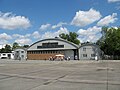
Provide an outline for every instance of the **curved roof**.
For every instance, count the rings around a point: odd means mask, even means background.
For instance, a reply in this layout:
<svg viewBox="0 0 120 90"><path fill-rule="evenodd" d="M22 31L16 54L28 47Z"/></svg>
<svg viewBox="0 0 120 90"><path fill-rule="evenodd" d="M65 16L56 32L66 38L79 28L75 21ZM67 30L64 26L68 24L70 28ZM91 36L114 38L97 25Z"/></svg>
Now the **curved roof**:
<svg viewBox="0 0 120 90"><path fill-rule="evenodd" d="M22 50L27 51L27 48L16 48L14 51L21 49Z"/></svg>
<svg viewBox="0 0 120 90"><path fill-rule="evenodd" d="M86 43L82 45L81 44L80 48L86 46L94 46L98 48L101 48L97 45L92 43Z"/></svg>
<svg viewBox="0 0 120 90"><path fill-rule="evenodd" d="M47 38L49 39L44 39L36 42L31 45L30 45L28 49L32 46L38 43L49 40L55 40L65 42L77 48L81 47L80 46L66 40L59 38Z"/></svg>

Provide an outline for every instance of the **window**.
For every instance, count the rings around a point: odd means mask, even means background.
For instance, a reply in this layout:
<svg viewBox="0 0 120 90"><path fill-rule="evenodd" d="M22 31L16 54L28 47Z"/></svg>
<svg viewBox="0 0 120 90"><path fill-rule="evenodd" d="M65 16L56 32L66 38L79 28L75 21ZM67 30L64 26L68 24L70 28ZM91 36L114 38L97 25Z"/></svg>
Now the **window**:
<svg viewBox="0 0 120 90"><path fill-rule="evenodd" d="M29 51L28 50L28 54L31 54L33 52Z"/></svg>
<svg viewBox="0 0 120 90"><path fill-rule="evenodd" d="M3 54L4 57L6 54Z"/></svg>
<svg viewBox="0 0 120 90"><path fill-rule="evenodd" d="M24 55L21 55L22 59L24 58Z"/></svg>
<svg viewBox="0 0 120 90"><path fill-rule="evenodd" d="M21 51L21 53L24 53L24 51Z"/></svg>
<svg viewBox="0 0 120 90"><path fill-rule="evenodd" d="M43 54L42 50L41 53L42 54Z"/></svg>
<svg viewBox="0 0 120 90"><path fill-rule="evenodd" d="M43 48L64 48L64 45L58 45L58 42L50 42L46 43L42 43L42 46L37 46L38 49Z"/></svg>
<svg viewBox="0 0 120 90"><path fill-rule="evenodd" d="M91 54L91 57L95 57L95 54Z"/></svg>
<svg viewBox="0 0 120 90"><path fill-rule="evenodd" d="M48 52L51 53L52 53L52 51Z"/></svg>
<svg viewBox="0 0 120 90"><path fill-rule="evenodd" d="M36 54L38 54L38 51L36 51Z"/></svg>
<svg viewBox="0 0 120 90"><path fill-rule="evenodd" d="M86 48L83 48L83 51L86 51Z"/></svg>
<svg viewBox="0 0 120 90"><path fill-rule="evenodd" d="M87 57L87 54L83 54L83 57Z"/></svg>

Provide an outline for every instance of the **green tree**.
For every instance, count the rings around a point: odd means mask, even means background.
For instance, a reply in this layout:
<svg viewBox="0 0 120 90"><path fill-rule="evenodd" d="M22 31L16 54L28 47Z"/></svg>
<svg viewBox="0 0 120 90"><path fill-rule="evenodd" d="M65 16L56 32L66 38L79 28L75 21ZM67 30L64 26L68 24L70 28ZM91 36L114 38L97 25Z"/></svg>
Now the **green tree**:
<svg viewBox="0 0 120 90"><path fill-rule="evenodd" d="M20 47L18 43L16 42L14 42L13 45L12 50L13 50Z"/></svg>
<svg viewBox="0 0 120 90"><path fill-rule="evenodd" d="M73 32L68 33L70 34L65 34L63 33L59 35L59 37L66 40L74 43L78 45L80 44L80 41L76 38L78 37L77 33Z"/></svg>
<svg viewBox="0 0 120 90"><path fill-rule="evenodd" d="M28 45L24 45L23 48L28 48L30 46Z"/></svg>
<svg viewBox="0 0 120 90"><path fill-rule="evenodd" d="M6 44L5 48L5 52L11 52L12 51L12 47L10 45Z"/></svg>
<svg viewBox="0 0 120 90"><path fill-rule="evenodd" d="M10 45L6 44L5 48L2 48L0 51L0 52L4 53L3 52L7 53L12 51L12 49Z"/></svg>
<svg viewBox="0 0 120 90"><path fill-rule="evenodd" d="M67 36L68 34L63 33L58 36L61 38L67 40Z"/></svg>
<svg viewBox="0 0 120 90"><path fill-rule="evenodd" d="M5 48L3 48L1 49L0 50L1 53L5 52Z"/></svg>
<svg viewBox="0 0 120 90"><path fill-rule="evenodd" d="M120 51L120 28L115 29L117 28L102 28L102 38L99 40L98 40L97 44L100 45L101 49L103 50L105 54L110 55L115 55L113 56L118 55L119 55Z"/></svg>

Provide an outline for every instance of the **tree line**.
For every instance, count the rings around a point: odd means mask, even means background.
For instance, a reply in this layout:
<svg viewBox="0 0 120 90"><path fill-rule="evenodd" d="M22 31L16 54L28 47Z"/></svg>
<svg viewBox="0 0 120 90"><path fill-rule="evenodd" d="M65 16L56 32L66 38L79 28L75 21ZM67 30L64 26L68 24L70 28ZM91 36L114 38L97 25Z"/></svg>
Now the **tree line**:
<svg viewBox="0 0 120 90"><path fill-rule="evenodd" d="M26 48L30 46L28 45L21 46L16 42L14 42L12 46L7 44L6 43L5 47L0 49L0 53L10 53L17 48Z"/></svg>

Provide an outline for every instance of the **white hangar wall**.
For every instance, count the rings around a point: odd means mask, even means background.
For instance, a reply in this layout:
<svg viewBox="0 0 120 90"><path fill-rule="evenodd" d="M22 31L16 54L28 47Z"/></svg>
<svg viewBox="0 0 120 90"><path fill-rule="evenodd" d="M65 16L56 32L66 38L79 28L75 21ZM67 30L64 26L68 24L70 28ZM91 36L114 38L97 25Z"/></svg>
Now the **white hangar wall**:
<svg viewBox="0 0 120 90"><path fill-rule="evenodd" d="M78 55L78 47L77 45L62 39L58 38L52 38L50 39L46 39L36 42L29 47L27 51L28 52L27 57L28 55L28 59L36 59L34 60L39 59L37 60L41 59L39 60L47 59L52 56L52 57L56 55L57 54L64 54L66 58L67 57L71 57L69 58L74 59L74 56L77 55Z"/></svg>

